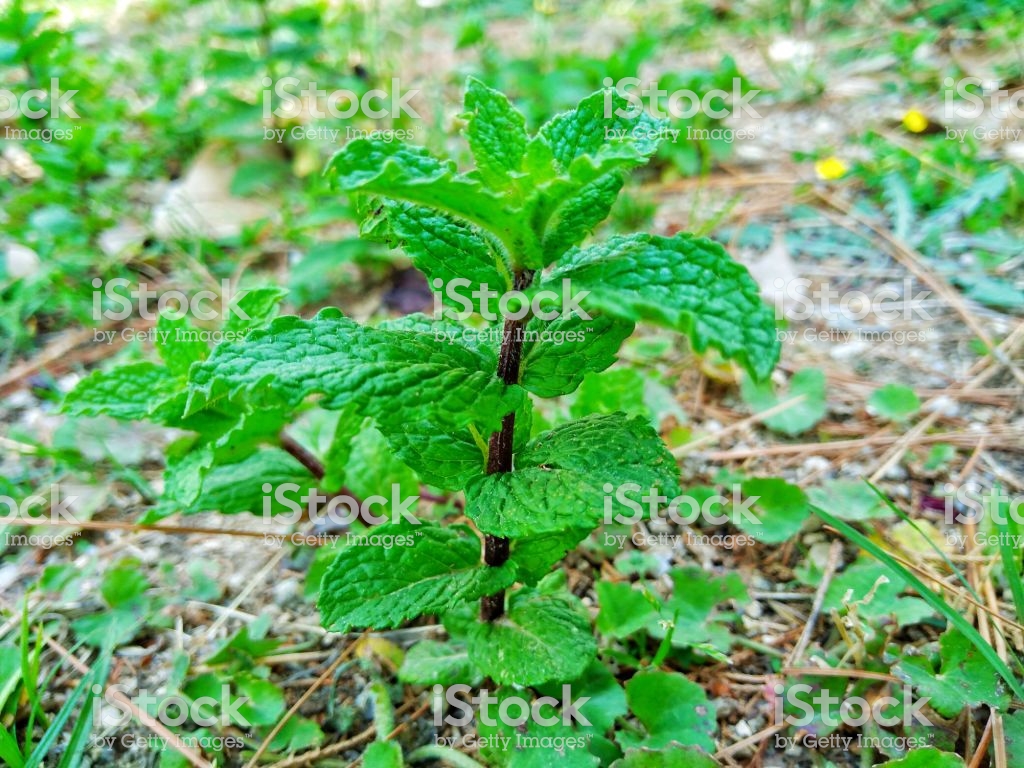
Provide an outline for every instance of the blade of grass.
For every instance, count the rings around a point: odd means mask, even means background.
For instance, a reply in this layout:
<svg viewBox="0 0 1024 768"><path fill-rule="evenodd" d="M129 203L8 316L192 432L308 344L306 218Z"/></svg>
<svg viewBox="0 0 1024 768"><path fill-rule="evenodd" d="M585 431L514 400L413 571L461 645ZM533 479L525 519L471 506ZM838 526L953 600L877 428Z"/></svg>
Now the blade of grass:
<svg viewBox="0 0 1024 768"><path fill-rule="evenodd" d="M1024 689L1007 665L1000 658L993 647L982 638L978 631L940 596L879 546L862 533L847 523L835 517L819 507L810 504L811 510L830 526L870 554L916 590L923 600L943 616L953 626L963 634L1003 679L1018 700L1024 701Z"/></svg>
<svg viewBox="0 0 1024 768"><path fill-rule="evenodd" d="M105 681L109 671L109 653L103 653L100 657L98 664L80 679L79 683L67 698L64 704L55 716L41 739L25 763L25 768L38 768L43 764L43 760L54 745L59 737L65 725L70 718L78 700L88 693L92 693L92 686L99 681ZM81 719L91 720L92 714L91 709L83 708L79 715ZM87 701L92 700L87 696Z"/></svg>
<svg viewBox="0 0 1024 768"><path fill-rule="evenodd" d="M1014 541L1019 541L1019 528L1016 520L1011 518L1008 501L999 505L992 515L993 522L999 534L998 540L1004 575L1008 583L1012 595L1018 621L1024 618L1024 584L1021 577L1021 567L1017 560L1015 549L1009 542ZM1001 494L1001 487L995 486L995 498L999 498Z"/></svg>
<svg viewBox="0 0 1024 768"><path fill-rule="evenodd" d="M1002 518L1006 524L1006 528L999 525L999 515L993 515L994 522L1000 533L1000 552L1009 585L1014 598L1018 621L1024 618L1024 585L1021 581L1021 570L1006 534L1016 535L1018 531L1017 523L1008 515L1009 509L1002 510ZM949 558L921 528L901 509L891 501L887 497L881 490L869 481L865 481L889 508L916 531L943 560L951 572L972 596L977 604L984 605L985 601L980 597L960 571ZM1024 665L1019 658L1013 657L1017 667L1024 670ZM994 630L1003 635L1001 626L997 623Z"/></svg>
<svg viewBox="0 0 1024 768"><path fill-rule="evenodd" d="M13 768L24 768L24 761L16 738L2 726L0 726L0 758Z"/></svg>
<svg viewBox="0 0 1024 768"><path fill-rule="evenodd" d="M68 743L62 755L58 768L78 768L88 746L88 740L96 724L93 721L93 704L100 694L96 692L102 688L94 689L94 685L90 684L79 714ZM101 681L105 681L108 677L111 658L109 654L102 653L98 662L99 668L96 673L96 678Z"/></svg>
<svg viewBox="0 0 1024 768"><path fill-rule="evenodd" d="M951 573L955 575L959 581L978 603L984 602L948 556L910 517L884 494L879 488L869 481L865 480L867 484L889 508L893 512L912 527L942 559Z"/></svg>

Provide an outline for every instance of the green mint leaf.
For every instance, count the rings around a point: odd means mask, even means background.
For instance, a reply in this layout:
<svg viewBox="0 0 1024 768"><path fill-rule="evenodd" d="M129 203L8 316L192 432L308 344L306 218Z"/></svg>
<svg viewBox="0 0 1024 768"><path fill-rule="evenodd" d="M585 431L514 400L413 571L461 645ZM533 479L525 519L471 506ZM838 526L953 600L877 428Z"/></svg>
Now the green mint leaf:
<svg viewBox="0 0 1024 768"><path fill-rule="evenodd" d="M403 429L388 433L388 439L397 458L414 470L424 482L449 490L463 490L471 480L484 474L486 463L486 434L479 434L482 444L478 443L471 430L467 427L454 432L445 430L435 422L428 420L407 423ZM529 440L532 422L532 402L526 397L516 412L514 440L514 450L520 449Z"/></svg>
<svg viewBox="0 0 1024 768"><path fill-rule="evenodd" d="M534 141L542 140L546 142L558 169L572 176L577 175L581 159L585 159L595 170L590 179L609 170L612 163L620 167L641 166L657 149L665 123L653 118L641 110L634 115L619 116L616 111L636 112L625 98L614 92L605 90L596 92L585 98L573 110L557 115L543 125Z"/></svg>
<svg viewBox="0 0 1024 768"><path fill-rule="evenodd" d="M536 685L553 680L571 680L581 675L594 657L597 650L588 619L578 599L569 595L543 595L532 589L524 588L508 596L508 613L493 623L481 622L474 626L469 635L469 652L471 660L484 674L500 684Z"/></svg>
<svg viewBox="0 0 1024 768"><path fill-rule="evenodd" d="M165 477L165 498L178 506L177 510L187 515L215 511L225 514L249 513L262 516L266 494L262 487L269 482L275 489L287 483L295 483L299 490L287 495L294 505L301 504L298 500L316 485L316 480L307 469L289 454L277 448L267 448L250 454L238 462L217 464L207 468L198 465L203 455L191 452L179 460L169 460ZM270 511L274 514L285 513L296 514L296 509L283 504L272 497Z"/></svg>
<svg viewBox="0 0 1024 768"><path fill-rule="evenodd" d="M231 339L235 335L266 326L278 313L282 301L288 292L281 288L274 286L266 286L246 290L245 294L238 300L237 306L248 318L234 312L229 313L223 328L226 338Z"/></svg>
<svg viewBox="0 0 1024 768"><path fill-rule="evenodd" d="M208 360L191 368L189 413L228 398L244 396L257 406L295 407L312 394L321 394L320 407L339 410L352 402L373 418L385 433L403 430L407 423L427 419L454 429L476 421L483 432L498 429L502 416L523 403L524 393L519 387L506 385L497 378L488 358L466 347L437 340L432 334L409 331L392 331L362 327L333 310L324 310L311 321L289 316L276 319L267 330L256 331L240 343L219 345Z"/></svg>
<svg viewBox="0 0 1024 768"><path fill-rule="evenodd" d="M199 335L199 331L193 327L186 316L163 313L159 318L156 328L157 332L154 346L170 372L176 376L185 377L192 363L206 359L210 352L208 345Z"/></svg>
<svg viewBox="0 0 1024 768"><path fill-rule="evenodd" d="M397 242L410 257L417 268L424 274L435 293L441 292L444 308L460 313L466 305L480 312L480 300L471 295L480 285L485 284L493 291L503 291L511 288L508 268L499 250L488 241L477 229L446 214L422 207L401 203L387 203L383 209ZM440 290L435 285L435 281L440 281ZM459 300L450 297L445 293L457 296Z"/></svg>
<svg viewBox="0 0 1024 768"><path fill-rule="evenodd" d="M422 147L402 143L379 140L358 139L350 142L329 161L325 172L342 191L374 195L391 200L400 201L437 210L491 232L500 238L510 259L523 259L539 250L532 232L527 228L521 216L515 215L500 198L475 179L458 173L453 162L439 160Z"/></svg>
<svg viewBox="0 0 1024 768"><path fill-rule="evenodd" d="M543 236L542 245L546 264L555 261L570 248L582 242L609 214L625 182L625 174L616 170L586 183L575 185L571 191L563 190L564 197L555 205L548 207L545 212L546 226Z"/></svg>
<svg viewBox="0 0 1024 768"><path fill-rule="evenodd" d="M607 484L614 488L626 483L636 483L642 489L638 496L655 487L670 498L678 494L678 468L658 435L645 419L614 415L589 417L556 428L539 436L515 456L515 472L490 475L473 480L466 488L467 513L484 533L514 538L560 531L570 528L593 528L603 520Z"/></svg>
<svg viewBox="0 0 1024 768"><path fill-rule="evenodd" d="M403 331L410 331L429 335L440 341L459 346L468 347L485 359L485 363L497 365L500 334L480 333L480 329L471 328L457 321L446 318L436 318L423 313L413 313L399 317L386 319L377 325L380 330Z"/></svg>
<svg viewBox="0 0 1024 768"><path fill-rule="evenodd" d="M578 388L587 373L603 371L615 362L622 343L634 330L634 323L606 314L595 314L589 321L573 315L548 321L535 317L527 324L523 353L521 385L528 391L545 398L569 394Z"/></svg>
<svg viewBox="0 0 1024 768"><path fill-rule="evenodd" d="M465 132L480 175L489 186L506 186L521 172L527 141L525 118L515 108L504 94L485 85L477 79L470 77L467 82L464 100L467 123Z"/></svg>
<svg viewBox="0 0 1024 768"><path fill-rule="evenodd" d="M526 167L530 170L530 184L539 191L529 206L529 216L543 246L540 262L527 262L528 266L539 268L556 261L569 247L580 243L609 213L623 184L626 172L645 163L656 150L661 138L662 123L641 112L633 116L618 116L615 111L629 108L628 101L611 91L600 91L584 99L574 110L558 115L543 126L527 147Z"/></svg>
<svg viewBox="0 0 1024 768"><path fill-rule="evenodd" d="M416 526L404 523L400 525L387 524L372 529L375 536L391 535L409 537L413 545L392 547L351 545L342 550L329 566L322 583L319 604L324 626L338 632L346 632L353 628L388 629L422 614L438 614L461 601L475 599L510 586L514 580L514 568L510 565L489 568L480 563L480 539L464 526L439 527L424 523Z"/></svg>
<svg viewBox="0 0 1024 768"><path fill-rule="evenodd" d="M188 461L187 469L194 475L186 479L180 471L176 471L174 481L178 487L194 486L197 495L206 472L216 464L235 464L250 456L265 445L277 445L281 431L292 417L290 412L268 409L249 410L243 404L232 404L235 413L231 415L209 412L197 415L183 424L198 432L198 438L183 459ZM186 497L176 493L175 499L191 503L196 496Z"/></svg>
<svg viewBox="0 0 1024 768"><path fill-rule="evenodd" d="M511 551L511 561L515 564L517 571L517 580L530 585L535 584L548 574L554 564L558 562L590 534L590 528L573 528L567 530L520 538L513 541Z"/></svg>
<svg viewBox="0 0 1024 768"><path fill-rule="evenodd" d="M424 420L408 424L404 431L391 433L388 438L397 458L413 469L425 483L449 490L461 490L472 479L482 474L485 468L485 457L467 429L457 434L443 432L434 422Z"/></svg>
<svg viewBox="0 0 1024 768"><path fill-rule="evenodd" d="M569 279L574 291L582 289L591 292L582 302L583 309L596 308L625 319L662 325L687 334L695 351L701 353L712 347L741 365L757 379L765 379L775 366L780 352L772 311L760 298L758 286L745 268L731 259L719 244L709 239L680 234L671 238L641 234L615 237L606 243L571 251L549 277L547 283L551 287L560 286L563 279Z"/></svg>
<svg viewBox="0 0 1024 768"><path fill-rule="evenodd" d="M182 413L180 408L175 415L172 405L181 386L180 380L167 368L150 362L140 362L122 366L106 371L95 371L80 382L65 398L63 408L65 413L74 416L96 416L105 415L122 420L149 420L162 422Z"/></svg>

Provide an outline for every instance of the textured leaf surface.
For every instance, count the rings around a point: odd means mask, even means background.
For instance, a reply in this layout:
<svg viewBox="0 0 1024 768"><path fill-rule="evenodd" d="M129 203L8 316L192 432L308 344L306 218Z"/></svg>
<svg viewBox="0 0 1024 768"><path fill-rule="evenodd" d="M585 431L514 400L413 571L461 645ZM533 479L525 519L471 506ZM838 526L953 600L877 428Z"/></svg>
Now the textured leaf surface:
<svg viewBox="0 0 1024 768"><path fill-rule="evenodd" d="M575 109L555 116L540 128L539 134L550 147L554 160L561 169L570 170L580 158L589 158L589 162L596 165L595 160L605 162L599 170L607 172L611 160L621 165L640 164L657 150L661 138L659 132L664 124L641 111L633 116L615 114L621 110L630 111L630 104L624 97L611 91L599 91L583 99Z"/></svg>
<svg viewBox="0 0 1024 768"><path fill-rule="evenodd" d="M634 323L606 314L597 314L587 321L574 315L549 321L534 317L526 327L527 336L523 348L521 386L540 397L554 397L571 393L577 389L587 373L603 371L615 362L622 343L634 330Z"/></svg>
<svg viewBox="0 0 1024 768"><path fill-rule="evenodd" d="M593 307L629 320L652 322L687 334L695 351L703 354L710 346L740 364L758 379L764 379L778 361L780 346L776 336L772 311L760 298L758 286L745 268L731 259L720 245L711 240L684 235L668 238L650 235L616 236L606 243L570 252L549 278L549 284L560 285L561 279L570 278L573 290L585 289L591 292L581 304L586 309Z"/></svg>
<svg viewBox="0 0 1024 768"><path fill-rule="evenodd" d="M534 584L546 575L554 564L558 563L562 558L590 533L590 528L575 528L567 530L519 538L512 543L511 559L517 569L517 580L529 584Z"/></svg>
<svg viewBox="0 0 1024 768"><path fill-rule="evenodd" d="M276 319L267 330L255 332L243 342L219 346L208 360L191 368L190 412L226 397L244 395L257 404L296 406L312 394L321 394L320 407L339 410L351 402L376 419L385 433L403 428L405 423L428 418L449 427L459 427L475 420L485 430L496 430L504 414L518 408L525 395L519 387L506 385L497 378L489 360L467 347L438 340L430 334L411 331L393 331L362 327L333 310L326 310L310 321L291 316Z"/></svg>
<svg viewBox="0 0 1024 768"><path fill-rule="evenodd" d="M267 448L250 454L238 462L201 466L202 453L193 452L185 455L182 459L168 462L165 479L167 499L180 505L179 511L188 514L216 511L226 514L247 512L260 515L263 511L265 492L262 487L269 482L275 489L288 482L300 486L296 492L287 494L287 498L304 506L300 499L307 491L316 486L316 481L306 468L289 454L277 448ZM294 513L295 510L273 500L270 507L272 513Z"/></svg>
<svg viewBox="0 0 1024 768"><path fill-rule="evenodd" d="M525 587L509 597L508 611L503 617L492 623L479 623L472 628L469 638L470 659L484 674L501 684L536 685L553 680L571 680L581 675L596 654L596 646L587 617L582 612L577 599L566 596L543 595Z"/></svg>
<svg viewBox="0 0 1024 768"><path fill-rule="evenodd" d="M485 469L485 457L467 429L461 434L441 432L435 423L428 421L418 421L407 425L405 431L397 431L389 435L389 441L397 457L415 471L424 482L449 490L461 490L473 478L482 475Z"/></svg>
<svg viewBox="0 0 1024 768"><path fill-rule="evenodd" d="M349 546L342 550L329 566L322 583L319 604L324 626L334 631L345 632L353 628L387 629L419 615L440 613L458 602L475 599L508 587L514 581L514 568L509 564L498 568L481 565L481 541L465 526L442 528L424 523L416 526L410 524L378 526L372 530L375 535L392 534L414 536L413 546Z"/></svg>
<svg viewBox="0 0 1024 768"><path fill-rule="evenodd" d="M472 292L485 283L490 291L502 292L511 288L508 270L499 251L486 240L477 229L446 214L423 207L401 203L385 205L385 212L393 233L414 264L427 278L435 293L434 281L441 280L442 290L455 293L479 311L480 301L472 297ZM443 307L456 312L462 311L462 305L444 296ZM469 281L469 286L452 285L453 281L460 278Z"/></svg>
<svg viewBox="0 0 1024 768"><path fill-rule="evenodd" d="M606 483L614 487L627 483L637 483L645 494L654 486L670 498L678 494L678 471L674 461L657 434L646 420L614 414L585 418L556 428L541 435L515 455L515 472L486 476L473 481L466 487L467 513L483 532L515 538L574 528L593 528L603 520Z"/></svg>
<svg viewBox="0 0 1024 768"><path fill-rule="evenodd" d="M205 359L210 353L209 346L196 335L197 331L184 315L174 316L166 313L161 315L157 323L157 335L154 345L170 372L177 377L186 375L192 363Z"/></svg>
<svg viewBox="0 0 1024 768"><path fill-rule="evenodd" d="M458 173L453 162L439 160L421 146L381 140L357 139L350 142L330 159L325 173L344 191L377 195L391 200L402 201L436 210L483 228L500 237L509 254L523 254L537 251L538 247L530 231L520 217L514 215L501 200L477 180Z"/></svg>
<svg viewBox="0 0 1024 768"><path fill-rule="evenodd" d="M466 89L464 102L467 120L466 134L479 172L489 185L506 185L521 170L527 142L524 117L512 105L504 94L488 87L475 78L469 78Z"/></svg>
<svg viewBox="0 0 1024 768"><path fill-rule="evenodd" d="M168 368L149 362L142 362L122 366L108 371L96 371L83 380L65 397L64 411L75 416L95 416L106 415L123 420L143 420L151 417L157 409L162 410L166 402L181 387L176 377Z"/></svg>
<svg viewBox="0 0 1024 768"><path fill-rule="evenodd" d="M601 91L588 96L573 110L557 115L544 125L528 146L526 166L531 170L531 183L539 191L528 207L542 245L542 259L528 266L544 266L556 260L569 248L580 243L608 214L623 184L626 172L647 162L660 143L663 124L641 111L635 115L619 116L616 111L630 106L623 97L610 91Z"/></svg>

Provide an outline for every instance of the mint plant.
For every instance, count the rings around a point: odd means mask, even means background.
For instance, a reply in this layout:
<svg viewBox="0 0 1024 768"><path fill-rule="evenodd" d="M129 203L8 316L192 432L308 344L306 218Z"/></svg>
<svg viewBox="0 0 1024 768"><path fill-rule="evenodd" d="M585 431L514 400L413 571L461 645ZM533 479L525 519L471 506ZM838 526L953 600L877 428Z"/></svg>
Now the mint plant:
<svg viewBox="0 0 1024 768"><path fill-rule="evenodd" d="M762 381L774 368L779 352L772 315L749 273L712 240L682 234L671 237L635 233L581 248L580 243L606 218L629 171L645 164L658 147L663 124L646 115L622 118L613 111L628 104L614 92L597 92L529 135L523 117L504 95L471 78L465 94L465 133L476 167L467 173L421 147L370 139L353 141L332 158L325 172L336 188L355 197L365 215L360 234L402 248L436 288L480 311L489 292L519 294L492 328L479 318L409 316L366 327L329 308L310 319L273 316L280 295L268 289L253 298L249 335L209 350L202 345L157 344L164 364L144 362L90 376L66 400L72 413L152 420L193 432L169 454L164 498L153 515L176 510L258 510L265 482L338 488L344 480L354 438L373 425L392 452L427 484L465 495L465 515L473 525L399 521L380 525L379 532L415 537L411 547L348 546L327 567L318 599L324 625L334 631L392 628L422 615L438 615L467 648L470 670L502 684L533 685L579 677L597 654L590 622L579 600L544 576L603 521L608 484L634 483L672 497L679 493L676 463L648 421L618 414L590 416L534 434L532 400L574 393L587 373L608 369L638 321L685 333L697 354L713 349ZM282 430L313 412L338 411L336 430L327 448L306 447ZM438 682L430 664L420 664L418 682ZM415 655L428 662L433 650Z"/></svg>

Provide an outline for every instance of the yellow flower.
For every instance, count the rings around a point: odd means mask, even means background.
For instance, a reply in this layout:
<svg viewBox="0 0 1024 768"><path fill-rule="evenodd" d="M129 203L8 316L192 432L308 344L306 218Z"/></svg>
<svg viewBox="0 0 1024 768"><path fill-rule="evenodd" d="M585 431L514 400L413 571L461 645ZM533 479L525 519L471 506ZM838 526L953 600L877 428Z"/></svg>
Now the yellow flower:
<svg viewBox="0 0 1024 768"><path fill-rule="evenodd" d="M840 159L834 156L830 156L815 163L815 170L818 177L824 180L835 180L844 176L848 170L848 166Z"/></svg>
<svg viewBox="0 0 1024 768"><path fill-rule="evenodd" d="M902 117L902 123L907 130L914 133L920 133L927 129L929 122L928 118L919 111L915 109L911 109Z"/></svg>

